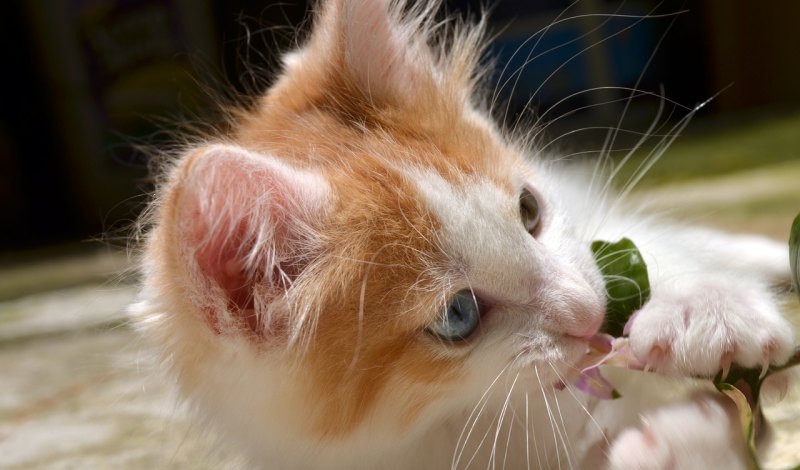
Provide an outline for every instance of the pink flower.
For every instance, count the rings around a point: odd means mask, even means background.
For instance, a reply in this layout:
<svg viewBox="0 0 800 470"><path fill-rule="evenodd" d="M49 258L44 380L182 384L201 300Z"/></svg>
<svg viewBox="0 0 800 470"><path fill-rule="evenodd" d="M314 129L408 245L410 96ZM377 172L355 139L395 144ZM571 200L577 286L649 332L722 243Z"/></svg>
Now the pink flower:
<svg viewBox="0 0 800 470"><path fill-rule="evenodd" d="M614 399L621 396L614 388L608 380L603 377L600 370L600 365L608 365L643 371L645 363L635 357L631 351L628 339L624 337L616 338L604 333L598 333L589 339L587 355L576 365L580 369L580 373L574 382L575 386L583 392L600 399Z"/></svg>

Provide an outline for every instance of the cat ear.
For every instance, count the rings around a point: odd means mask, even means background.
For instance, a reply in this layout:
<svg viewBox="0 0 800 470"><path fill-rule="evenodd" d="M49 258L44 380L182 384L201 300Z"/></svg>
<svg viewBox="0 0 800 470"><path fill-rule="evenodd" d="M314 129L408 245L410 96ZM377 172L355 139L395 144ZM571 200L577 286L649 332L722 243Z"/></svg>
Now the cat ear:
<svg viewBox="0 0 800 470"><path fill-rule="evenodd" d="M418 12L401 21L399 8L388 0L339 0L330 2L320 18L321 23L316 29L316 50L312 48L313 54L328 55L333 47L337 56L341 58L341 72L347 75L364 94L372 99L379 99L398 95L405 96L412 92L414 85L430 76L429 50L414 40L420 35L414 33L423 28L424 15Z"/></svg>
<svg viewBox="0 0 800 470"><path fill-rule="evenodd" d="M417 65L408 56L408 37L404 37L393 16L387 0L351 0L344 2L341 20L344 59L347 67L362 88L370 94L382 94L394 92L404 92L410 85L416 72Z"/></svg>
<svg viewBox="0 0 800 470"><path fill-rule="evenodd" d="M317 174L292 167L274 157L254 153L239 147L219 145L201 150L188 159L178 182L176 219L177 233L183 260L200 291L198 299L209 313L211 322L217 330L244 326L256 333L263 333L271 328L273 301L281 298L308 261L317 226L330 204L330 189L325 179Z"/></svg>

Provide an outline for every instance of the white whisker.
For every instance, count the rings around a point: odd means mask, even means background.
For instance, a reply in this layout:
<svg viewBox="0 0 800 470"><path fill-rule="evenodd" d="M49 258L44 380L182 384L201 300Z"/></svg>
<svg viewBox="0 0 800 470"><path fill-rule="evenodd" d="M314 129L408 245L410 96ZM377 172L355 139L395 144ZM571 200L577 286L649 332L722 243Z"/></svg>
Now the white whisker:
<svg viewBox="0 0 800 470"><path fill-rule="evenodd" d="M496 451L497 442L501 431L505 416L511 396L513 392L513 389L519 377L519 373L517 373L509 389L506 397L502 407L500 413L499 419L497 424L491 453L491 458L490 465L492 469L495 469Z"/></svg>
<svg viewBox="0 0 800 470"><path fill-rule="evenodd" d="M523 109L527 108L531 103L533 98L537 96L544 86L562 69L575 59L594 47L606 42L615 37L626 32L640 23L644 20L650 18L656 18L676 16L684 12L682 11L660 15L651 14L656 9L652 9L648 14L639 16L626 16L637 19L629 25L614 32L582 49L562 62L562 64L551 72L539 85L527 101ZM512 127L516 129L521 122L519 116ZM617 15L623 17L627 17L624 15Z"/></svg>
<svg viewBox="0 0 800 470"><path fill-rule="evenodd" d="M567 431L567 428L564 420L563 413L560 407L560 403L558 399L558 395L556 392L555 387L551 385L551 389L553 392L553 398L555 402L556 408L558 415L563 431L563 441L565 441L569 451L565 449L567 460L568 465L569 463L570 468L574 468L572 460L575 453L571 440ZM552 364L548 363L551 367L552 367Z"/></svg>
<svg viewBox="0 0 800 470"><path fill-rule="evenodd" d="M575 394L572 390L572 388L555 367L551 364L553 371L566 386L565 388L570 394L592 422L598 430L605 443L607 447L610 447L610 442L607 436L605 431L596 420L579 398Z"/></svg>
<svg viewBox="0 0 800 470"><path fill-rule="evenodd" d="M504 372L508 369L510 362L500 371L486 389L481 397L473 408L465 423L457 440L456 448L451 465L451 469L456 469L468 442L478 418L488 402L488 396L491 390ZM463 436L464 440L464 443L459 450L458 445L461 441ZM469 432L467 432L467 427L469 427ZM471 421L473 425L469 425Z"/></svg>
<svg viewBox="0 0 800 470"><path fill-rule="evenodd" d="M512 417L511 418L511 423L508 428L508 430L505 448L503 460L503 469L505 469L508 457L510 446L511 448L511 436L513 429L514 424L518 419L516 409L517 407L511 406Z"/></svg>
<svg viewBox="0 0 800 470"><path fill-rule="evenodd" d="M557 426L553 416L549 402L547 399L543 384L539 375L538 366L534 366L535 374L539 383L542 396L546 409L553 434L553 440L555 447L555 452L559 470L562 466L560 453L558 450L558 446L560 431L557 435ZM549 465L549 458L548 460L548 467Z"/></svg>

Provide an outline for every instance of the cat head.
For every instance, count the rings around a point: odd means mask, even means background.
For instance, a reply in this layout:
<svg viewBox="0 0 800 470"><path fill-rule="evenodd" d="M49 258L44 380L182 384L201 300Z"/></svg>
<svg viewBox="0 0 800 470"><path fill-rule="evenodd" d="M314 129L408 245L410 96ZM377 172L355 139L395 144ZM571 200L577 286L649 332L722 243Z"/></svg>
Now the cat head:
<svg viewBox="0 0 800 470"><path fill-rule="evenodd" d="M434 22L435 1L409 6L378 0L338 0L323 4L306 44L285 56L281 77L251 109L241 112L228 136L190 148L171 168L154 206L154 227L147 242L143 266L145 284L137 313L139 322L162 348L163 357L184 391L204 413L228 424L258 448L279 447L286 442L339 442L343 440L413 435L447 416L470 410L504 373L549 385L562 379L586 348L585 339L597 331L604 313L603 284L557 179L546 166L532 161L491 122L475 98L482 28Z"/></svg>

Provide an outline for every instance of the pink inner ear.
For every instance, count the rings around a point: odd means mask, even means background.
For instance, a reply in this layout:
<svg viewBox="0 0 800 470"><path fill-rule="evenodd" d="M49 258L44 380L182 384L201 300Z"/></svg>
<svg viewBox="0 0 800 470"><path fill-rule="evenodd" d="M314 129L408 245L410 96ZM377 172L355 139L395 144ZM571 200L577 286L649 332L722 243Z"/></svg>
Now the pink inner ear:
<svg viewBox="0 0 800 470"><path fill-rule="evenodd" d="M255 333L263 332L268 325L260 325L255 305L267 305L288 288L288 284L299 272L304 258L294 245L308 237L308 220L311 215L323 210L327 200L327 185L320 177L289 167L272 157L254 154L238 147L216 146L204 151L195 158L185 178L179 184L183 193L178 211L180 236L185 243L185 255L193 259L201 277L219 288L226 297L229 315ZM262 297L255 302L254 295Z"/></svg>
<svg viewBox="0 0 800 470"><path fill-rule="evenodd" d="M195 255L199 268L206 276L215 281L226 294L231 306L241 311L253 308L253 300L251 294L251 282L257 282L247 268L243 254L253 250L255 245L254 240L246 240L246 230L241 223L237 224L233 221L224 221L239 226L226 236L219 234L203 240L198 245Z"/></svg>
<svg viewBox="0 0 800 470"><path fill-rule="evenodd" d="M350 71L361 85L372 95L405 91L409 85L416 65L407 58L407 45L404 45L397 26L391 16L388 0L353 0L345 3L342 17L345 59Z"/></svg>

